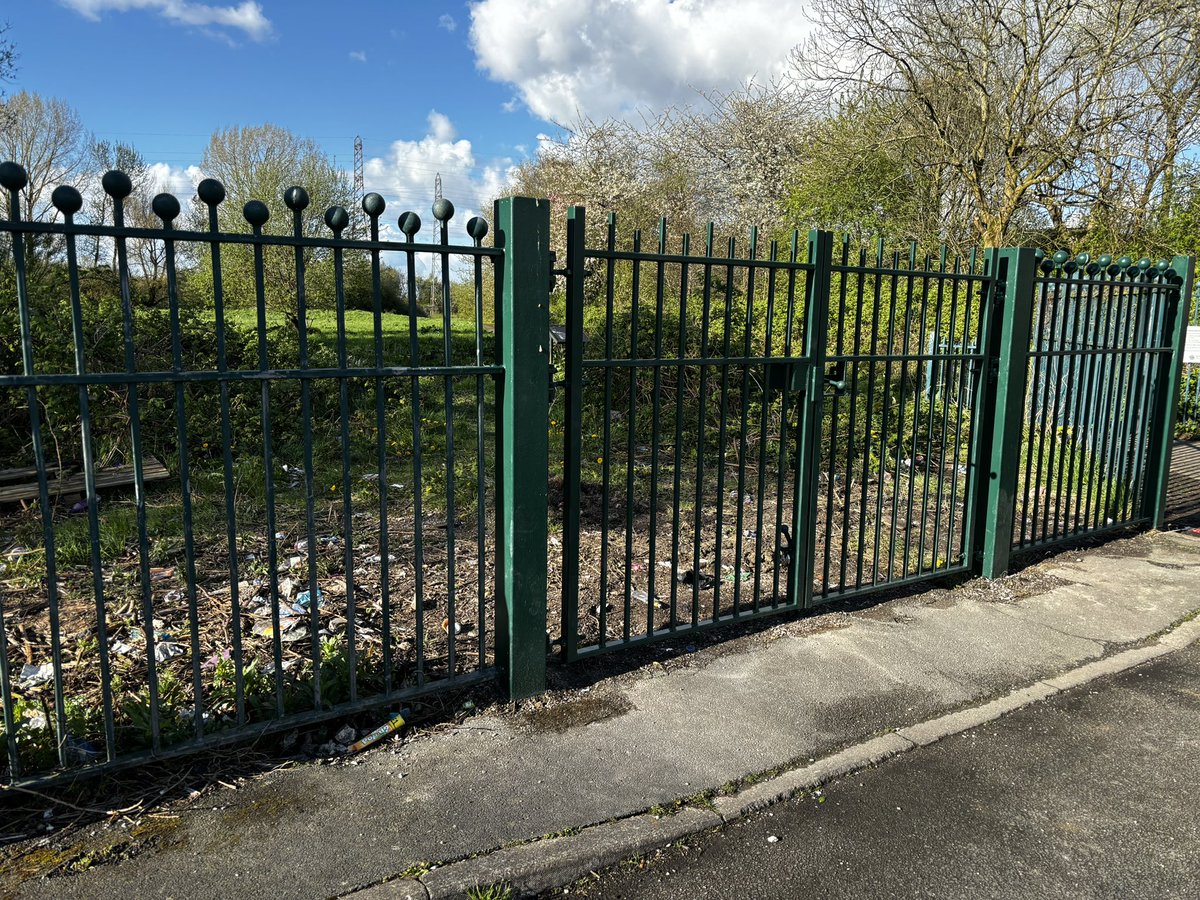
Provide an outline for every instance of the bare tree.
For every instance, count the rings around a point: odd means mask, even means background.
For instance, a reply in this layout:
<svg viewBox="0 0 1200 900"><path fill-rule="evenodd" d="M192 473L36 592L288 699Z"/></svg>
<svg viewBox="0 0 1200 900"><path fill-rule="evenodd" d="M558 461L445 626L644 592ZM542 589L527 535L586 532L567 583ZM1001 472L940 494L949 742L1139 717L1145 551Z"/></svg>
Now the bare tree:
<svg viewBox="0 0 1200 900"><path fill-rule="evenodd" d="M1194 19L1197 0L814 0L819 28L793 55L797 74L834 108L846 97L866 93L891 101L900 112L892 140L908 142L931 166L941 167L962 185L973 237L992 246L1013 240L1023 231L1066 219L1087 192L1080 183L1084 175L1094 195L1115 152L1104 144L1137 104L1147 99L1148 77L1161 63L1160 42L1177 28L1180 7L1187 6Z"/></svg>

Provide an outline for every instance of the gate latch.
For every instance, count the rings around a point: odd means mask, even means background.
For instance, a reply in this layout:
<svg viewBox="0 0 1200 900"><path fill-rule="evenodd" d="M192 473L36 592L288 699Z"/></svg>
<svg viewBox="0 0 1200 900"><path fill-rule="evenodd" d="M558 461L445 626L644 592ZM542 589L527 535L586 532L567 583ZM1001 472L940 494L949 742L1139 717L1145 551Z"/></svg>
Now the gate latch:
<svg viewBox="0 0 1200 900"><path fill-rule="evenodd" d="M768 362L766 366L766 385L768 390L776 392L801 393L806 392L805 377L806 373L804 363L796 360L782 359Z"/></svg>

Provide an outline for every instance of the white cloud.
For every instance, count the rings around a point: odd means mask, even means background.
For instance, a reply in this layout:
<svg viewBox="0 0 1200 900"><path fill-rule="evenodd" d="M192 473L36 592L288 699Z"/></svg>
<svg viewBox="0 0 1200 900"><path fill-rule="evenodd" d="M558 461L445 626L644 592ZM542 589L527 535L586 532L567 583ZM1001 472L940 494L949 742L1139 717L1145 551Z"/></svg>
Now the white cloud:
<svg viewBox="0 0 1200 900"><path fill-rule="evenodd" d="M480 162L476 157L471 141L458 136L451 119L434 109L428 114L426 134L418 140L395 140L386 155L367 159L363 165L366 190L380 192L387 201L386 219L393 227L401 211L414 210L422 219L422 228L417 241L434 240L434 220L431 213L436 175L441 175L444 196L455 205L452 242L466 242L465 223L472 215L478 215L486 203L500 195L512 165L509 159Z"/></svg>
<svg viewBox="0 0 1200 900"><path fill-rule="evenodd" d="M264 14L260 3L249 0L233 5L212 5L184 0L58 0L63 4L91 20L98 21L104 12L124 12L134 10L152 11L177 24L209 28L227 29L238 32L255 41L263 41L272 34L272 25Z"/></svg>
<svg viewBox="0 0 1200 900"><path fill-rule="evenodd" d="M204 177L198 166L192 165L181 169L162 162L157 162L148 166L148 181L153 192L166 192L174 194L185 207L195 192L195 188Z"/></svg>
<svg viewBox="0 0 1200 900"><path fill-rule="evenodd" d="M443 14L438 21L438 26L449 32L455 31L457 27L457 22L450 14Z"/></svg>
<svg viewBox="0 0 1200 900"><path fill-rule="evenodd" d="M628 115L641 107L654 109L694 99L696 90L731 89L748 80L767 81L785 71L789 51L805 37L811 25L804 0L594 0L588 4L572 0L480 0L471 7L471 40L479 67L495 80L515 85L521 99L536 116L568 125L580 115L595 118Z"/></svg>
<svg viewBox="0 0 1200 900"><path fill-rule="evenodd" d="M363 63L367 63L367 56L365 51L351 51L349 54L349 58L353 61Z"/></svg>

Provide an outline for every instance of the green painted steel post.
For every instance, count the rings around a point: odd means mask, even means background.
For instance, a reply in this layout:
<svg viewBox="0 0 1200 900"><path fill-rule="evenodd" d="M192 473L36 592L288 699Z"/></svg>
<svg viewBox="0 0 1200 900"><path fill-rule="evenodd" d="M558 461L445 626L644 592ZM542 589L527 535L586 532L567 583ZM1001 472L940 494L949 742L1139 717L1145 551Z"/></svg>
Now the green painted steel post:
<svg viewBox="0 0 1200 900"><path fill-rule="evenodd" d="M986 370L983 403L975 408L983 412L974 476L977 515L974 534L976 567L985 578L995 578L1007 573L1013 540L1014 512L1025 411L1025 395L1028 373L1036 265L1034 248L1007 248L987 251L994 279L984 349Z"/></svg>
<svg viewBox="0 0 1200 900"><path fill-rule="evenodd" d="M833 236L831 232L812 230L809 237L809 262L814 266L809 275L805 314L804 353L809 362L800 416L800 433L797 460L797 498L802 519L796 522L796 559L792 560L788 598L802 608L811 607L815 570L817 512L819 489L822 425L824 411L825 357L829 326L829 301L832 279Z"/></svg>
<svg viewBox="0 0 1200 900"><path fill-rule="evenodd" d="M1195 257L1177 256L1171 261L1171 268L1180 278L1178 293L1174 295L1165 313L1163 335L1171 341L1172 353L1159 356L1157 379L1154 389L1152 420L1149 431L1151 441L1155 442L1149 453L1142 513L1150 519L1151 527L1160 529L1164 522L1171 458L1183 369L1183 356L1194 286Z"/></svg>
<svg viewBox="0 0 1200 900"><path fill-rule="evenodd" d="M550 202L545 200L511 196L495 202L495 246L504 252L497 260L497 342L504 373L500 388L497 430L499 470L497 481L496 661L511 698L519 699L544 690L546 681L547 564L547 505L549 356Z"/></svg>

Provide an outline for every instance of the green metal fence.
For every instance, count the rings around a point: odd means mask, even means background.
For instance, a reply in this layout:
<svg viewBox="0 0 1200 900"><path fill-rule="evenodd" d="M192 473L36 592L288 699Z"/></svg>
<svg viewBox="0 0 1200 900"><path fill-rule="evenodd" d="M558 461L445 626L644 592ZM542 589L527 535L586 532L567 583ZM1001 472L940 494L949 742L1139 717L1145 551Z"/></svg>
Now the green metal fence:
<svg viewBox="0 0 1200 900"><path fill-rule="evenodd" d="M220 232L216 217L226 192L215 180L200 183L195 230L180 229L181 204L166 193L153 199L161 228L130 228L123 221L130 179L112 171L102 181L115 209L112 225L76 224L82 198L70 187L52 195L58 222L22 220L24 171L7 162L0 173L10 203L0 231L12 238L2 304L19 325L7 339L18 369L0 370L0 406L9 442L0 470L34 483L33 509L5 505L0 588L0 667L5 775L10 782L91 766L112 767L225 742L494 678L505 649L495 644L495 532L506 495L495 482L496 423L506 421L502 375L513 351L485 330L484 268L493 266L498 284L524 261L520 247L483 247L484 219L467 223L473 246L448 244L452 204L436 204L433 240L417 244L421 219L409 211L397 219L402 240L381 240L383 197L364 197L365 239L346 238L350 215L340 206L324 212L325 236L310 236L307 193L292 187L282 197L290 234L264 234L271 210L258 200L245 204L243 233ZM441 269L442 306L428 317L382 310L381 255L401 261L413 297L418 253ZM166 286L158 309L146 300L147 273L130 260L133 242L152 243L162 254ZM114 279L81 267L76 244L83 235L108 242L117 261ZM250 265L253 306L235 310L227 304L235 254ZM346 309L347 274L353 267L368 277L368 310ZM450 266L473 285L473 308L450 311ZM271 309L268 270L292 276L285 308Z"/></svg>
<svg viewBox="0 0 1200 900"><path fill-rule="evenodd" d="M351 214L335 206L314 231L304 190L287 190L284 234L268 233L269 207L248 202L241 230L218 227L223 187L203 181L191 215L169 194L153 200L160 227L132 228L123 221L130 180L114 171L102 179L116 214L112 224L78 224L79 192L58 188L51 221L22 219L23 169L2 163L0 181L9 198L0 275L0 513L0 690L7 782L95 772L495 679L515 698L542 691L554 645L566 660L956 574L1003 575L1013 554L1131 525L1161 524L1193 261L1136 262L1008 249L965 255L856 244L818 230L781 241L672 235L663 220L652 237L569 210L565 265L553 268L549 201L510 197L495 204L491 247L482 218L466 223L471 245L449 244L452 204L438 203L434 239L418 244L421 222L411 211L397 218L401 240L384 239L382 197L365 197L366 237L347 237ZM417 258L432 259L442 287L438 310L394 307L391 262L402 266L408 297L416 297ZM566 332L561 381L551 377L550 299L554 276L564 276ZM76 242L86 236L112 250L113 267L81 266Z"/></svg>

